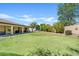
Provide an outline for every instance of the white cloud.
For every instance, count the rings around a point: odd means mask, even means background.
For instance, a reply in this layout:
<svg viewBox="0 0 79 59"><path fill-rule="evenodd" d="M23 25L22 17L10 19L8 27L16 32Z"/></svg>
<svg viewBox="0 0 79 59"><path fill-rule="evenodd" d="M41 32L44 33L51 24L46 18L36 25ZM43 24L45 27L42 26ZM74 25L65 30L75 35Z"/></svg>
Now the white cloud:
<svg viewBox="0 0 79 59"><path fill-rule="evenodd" d="M24 19L26 18L22 18L20 19L19 20L27 22L32 22L33 20L34 19L28 18Z"/></svg>
<svg viewBox="0 0 79 59"><path fill-rule="evenodd" d="M30 15L24 15L19 17L21 18L19 20L27 21L28 22L32 22L36 20L36 18L35 18Z"/></svg>
<svg viewBox="0 0 79 59"><path fill-rule="evenodd" d="M50 22L54 20L54 17L48 17L50 18L46 18L45 21Z"/></svg>
<svg viewBox="0 0 79 59"><path fill-rule="evenodd" d="M17 15L16 17L5 14L0 14L0 18L12 20L16 22L20 23L24 24L22 23L27 24L28 23L29 24L34 21L38 23L38 24L43 23L50 23L48 24L56 22L57 20L56 21L54 17L41 17L37 18L32 16L33 15L22 15L18 17Z"/></svg>
<svg viewBox="0 0 79 59"><path fill-rule="evenodd" d="M0 14L0 18L6 19L10 19L13 18L13 17L6 14Z"/></svg>
<svg viewBox="0 0 79 59"><path fill-rule="evenodd" d="M49 22L55 19L53 18L55 17L43 17L45 18L41 17L43 18L37 18L42 21Z"/></svg>
<svg viewBox="0 0 79 59"><path fill-rule="evenodd" d="M20 20L22 20L26 22L29 22L30 23L34 21L39 23L37 24L44 23L49 23L49 24L57 21L55 19L54 17L44 17L36 18L32 16L27 15L23 15ZM24 16L24 17L23 18L23 16Z"/></svg>
<svg viewBox="0 0 79 59"><path fill-rule="evenodd" d="M27 18L31 17L31 15L22 15L21 18Z"/></svg>
<svg viewBox="0 0 79 59"><path fill-rule="evenodd" d="M44 17L40 18L39 19L43 20L47 18L42 18Z"/></svg>

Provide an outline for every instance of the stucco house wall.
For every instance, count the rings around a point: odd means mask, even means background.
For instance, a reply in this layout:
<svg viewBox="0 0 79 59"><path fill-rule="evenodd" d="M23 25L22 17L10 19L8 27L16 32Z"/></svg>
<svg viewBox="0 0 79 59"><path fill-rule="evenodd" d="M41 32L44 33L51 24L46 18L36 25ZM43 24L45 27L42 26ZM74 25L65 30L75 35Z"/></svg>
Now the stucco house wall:
<svg viewBox="0 0 79 59"><path fill-rule="evenodd" d="M69 25L71 26L67 26L63 29L66 31L67 30L71 30L72 32L72 34L77 35L79 35L79 25Z"/></svg>
<svg viewBox="0 0 79 59"><path fill-rule="evenodd" d="M4 26L0 26L0 34L6 34L4 33L5 29Z"/></svg>

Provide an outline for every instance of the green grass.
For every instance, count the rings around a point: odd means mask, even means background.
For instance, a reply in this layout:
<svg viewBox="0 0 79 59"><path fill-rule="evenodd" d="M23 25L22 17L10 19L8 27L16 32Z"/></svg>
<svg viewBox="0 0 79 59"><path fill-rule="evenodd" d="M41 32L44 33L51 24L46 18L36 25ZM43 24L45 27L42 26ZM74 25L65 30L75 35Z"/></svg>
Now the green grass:
<svg viewBox="0 0 79 59"><path fill-rule="evenodd" d="M35 51L35 49L39 48L43 48L48 49L52 52L52 55L75 55L73 56L78 55L79 55L79 38L78 37L68 36L57 34L55 34L47 32L33 32L35 33L30 33L17 35L13 36L5 37L0 37L0 55L7 55L5 56L10 55L24 55L24 56L29 54L30 52Z"/></svg>

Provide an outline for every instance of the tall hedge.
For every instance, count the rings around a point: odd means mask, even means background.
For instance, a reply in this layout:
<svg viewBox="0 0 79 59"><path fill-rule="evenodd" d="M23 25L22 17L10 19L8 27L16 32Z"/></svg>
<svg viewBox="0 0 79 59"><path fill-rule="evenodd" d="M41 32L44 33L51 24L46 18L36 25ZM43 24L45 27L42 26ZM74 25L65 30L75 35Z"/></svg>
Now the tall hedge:
<svg viewBox="0 0 79 59"><path fill-rule="evenodd" d="M58 22L54 24L53 26L55 29L57 34L58 33L63 33L64 31L64 24L60 22Z"/></svg>

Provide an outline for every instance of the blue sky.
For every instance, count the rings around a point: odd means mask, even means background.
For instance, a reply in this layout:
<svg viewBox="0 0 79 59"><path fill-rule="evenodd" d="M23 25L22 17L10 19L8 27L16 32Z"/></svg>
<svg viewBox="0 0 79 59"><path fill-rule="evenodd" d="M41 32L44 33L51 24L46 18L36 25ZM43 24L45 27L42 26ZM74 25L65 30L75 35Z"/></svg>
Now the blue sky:
<svg viewBox="0 0 79 59"><path fill-rule="evenodd" d="M27 25L34 21L38 23L38 24L43 23L52 24L57 21L57 5L59 4L51 3L3 3L5 4L1 3L3 4L0 3L0 18L9 19L7 20L13 21L17 23L23 24Z"/></svg>

